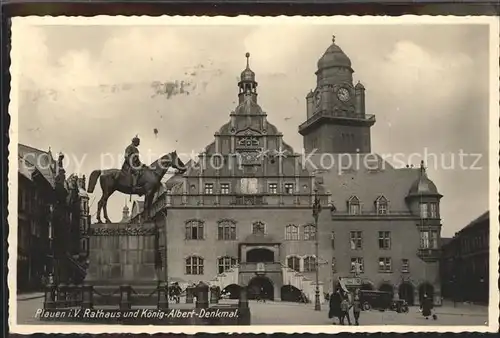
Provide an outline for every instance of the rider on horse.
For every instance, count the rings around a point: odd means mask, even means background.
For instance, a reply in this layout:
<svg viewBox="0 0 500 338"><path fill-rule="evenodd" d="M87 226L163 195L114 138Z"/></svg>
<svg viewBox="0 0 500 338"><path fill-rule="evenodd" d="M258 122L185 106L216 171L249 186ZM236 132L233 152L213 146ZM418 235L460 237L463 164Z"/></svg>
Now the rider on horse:
<svg viewBox="0 0 500 338"><path fill-rule="evenodd" d="M129 173L132 178L132 183L131 181L132 189L136 187L138 179L144 166L140 161L139 156L139 152L138 147L140 144L140 140L137 136L132 139L132 143L125 149L125 154L124 158L125 160L122 169L124 173Z"/></svg>

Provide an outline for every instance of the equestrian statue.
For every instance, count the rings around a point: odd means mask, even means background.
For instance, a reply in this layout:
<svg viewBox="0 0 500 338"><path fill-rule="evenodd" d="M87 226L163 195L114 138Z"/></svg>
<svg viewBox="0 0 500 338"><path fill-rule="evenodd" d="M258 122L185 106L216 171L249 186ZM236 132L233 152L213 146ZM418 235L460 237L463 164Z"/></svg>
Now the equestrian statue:
<svg viewBox="0 0 500 338"><path fill-rule="evenodd" d="M104 217L107 223L111 223L107 214L107 202L110 196L116 191L131 195L145 196L144 213L150 210L154 196L161 184L161 180L167 172L170 167L175 168L180 175L186 171L185 165L177 155L176 151L170 153L163 156L148 166L141 163L139 159L139 152L138 148L140 140L137 136L132 139L132 143L125 149L125 160L121 169L95 170L90 174L88 190L90 194L94 191L98 178L102 191L102 196L98 203L97 220L101 224L101 210L104 210Z"/></svg>

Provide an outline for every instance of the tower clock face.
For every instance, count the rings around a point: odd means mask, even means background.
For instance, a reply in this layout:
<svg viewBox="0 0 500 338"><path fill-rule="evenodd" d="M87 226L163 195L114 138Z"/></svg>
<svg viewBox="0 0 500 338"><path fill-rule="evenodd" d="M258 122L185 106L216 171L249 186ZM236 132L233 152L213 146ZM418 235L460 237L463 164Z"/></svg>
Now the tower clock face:
<svg viewBox="0 0 500 338"><path fill-rule="evenodd" d="M344 88L340 88L339 90L338 88L337 94L338 98L343 102L345 102L349 100L350 98L350 93L348 89Z"/></svg>

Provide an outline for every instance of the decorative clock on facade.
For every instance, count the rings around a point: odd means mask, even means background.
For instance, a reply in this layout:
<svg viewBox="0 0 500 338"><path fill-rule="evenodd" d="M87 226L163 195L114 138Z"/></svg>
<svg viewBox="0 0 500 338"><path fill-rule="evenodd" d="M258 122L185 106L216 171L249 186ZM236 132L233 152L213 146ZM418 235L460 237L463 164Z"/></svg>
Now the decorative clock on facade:
<svg viewBox="0 0 500 338"><path fill-rule="evenodd" d="M350 98L350 93L348 89L344 88L339 88L337 92L337 95L340 101L345 102L349 100Z"/></svg>

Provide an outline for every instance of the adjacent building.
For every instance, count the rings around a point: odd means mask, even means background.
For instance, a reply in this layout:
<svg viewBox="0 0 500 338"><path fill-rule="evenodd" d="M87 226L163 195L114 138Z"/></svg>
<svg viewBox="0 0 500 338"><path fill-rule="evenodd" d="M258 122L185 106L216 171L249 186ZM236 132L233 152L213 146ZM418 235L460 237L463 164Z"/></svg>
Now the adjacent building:
<svg viewBox="0 0 500 338"><path fill-rule="evenodd" d="M76 282L82 279L85 273L85 242L80 235L80 228L88 225L90 221L88 209L88 197L85 191L85 179L72 174L67 180L62 165L63 156L60 155L56 162L50 150L44 151L22 144L18 144L18 225L17 288L19 292L40 290L49 279L55 282Z"/></svg>
<svg viewBox="0 0 500 338"><path fill-rule="evenodd" d="M306 154L297 153L286 141L283 135L272 122L272 112L267 114L258 103L257 76L250 67L248 52L246 66L237 85L238 104L228 117L228 121L218 129L196 161L189 162L187 173L173 176L161 187L153 207L153 214L167 208L166 229L168 276L188 283L203 280L227 289L237 289L235 285L248 285L251 290L264 290L269 298L293 300L301 291L314 301L315 271L319 269L319 287L322 292L330 292L340 276L350 285L363 288L385 290L416 305L426 293L438 304L441 298L439 274L439 257L441 222L439 208L442 195L428 176L424 165L395 168L372 151L370 132L377 119L367 112L366 89L360 82L354 83L351 61L334 40L318 61L316 86L306 97L305 121L298 128L303 137ZM312 214L312 205L317 196L323 208L316 226ZM132 222L139 223L143 205L137 201L132 208ZM315 253L315 241L319 242L319 257Z"/></svg>
<svg viewBox="0 0 500 338"><path fill-rule="evenodd" d="M455 301L465 301L481 303L488 303L489 295L489 239L490 227L489 210L471 222L458 232L446 244L442 246L441 269L442 293L443 297Z"/></svg>

